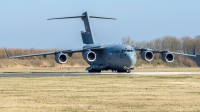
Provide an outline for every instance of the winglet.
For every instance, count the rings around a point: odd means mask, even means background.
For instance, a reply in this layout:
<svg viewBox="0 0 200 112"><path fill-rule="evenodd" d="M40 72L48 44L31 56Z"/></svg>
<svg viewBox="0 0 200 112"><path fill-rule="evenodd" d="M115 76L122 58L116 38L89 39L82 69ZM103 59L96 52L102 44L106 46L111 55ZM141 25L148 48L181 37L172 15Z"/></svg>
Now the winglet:
<svg viewBox="0 0 200 112"><path fill-rule="evenodd" d="M10 58L5 47L4 46L5 53L6 51L7 58L9 58L10 60Z"/></svg>

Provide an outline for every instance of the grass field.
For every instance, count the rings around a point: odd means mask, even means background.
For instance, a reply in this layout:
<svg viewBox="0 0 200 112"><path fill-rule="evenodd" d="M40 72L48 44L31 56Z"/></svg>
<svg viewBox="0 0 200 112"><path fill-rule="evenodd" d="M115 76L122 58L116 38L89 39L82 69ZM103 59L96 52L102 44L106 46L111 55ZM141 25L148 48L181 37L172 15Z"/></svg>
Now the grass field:
<svg viewBox="0 0 200 112"><path fill-rule="evenodd" d="M147 111L200 111L200 75L186 75L152 76L138 76L122 75L98 76L74 76L64 77L66 76L58 77L0 77L0 110L3 112L10 112L33 111L31 112L40 111L61 111L65 112L72 111L105 111L112 112Z"/></svg>

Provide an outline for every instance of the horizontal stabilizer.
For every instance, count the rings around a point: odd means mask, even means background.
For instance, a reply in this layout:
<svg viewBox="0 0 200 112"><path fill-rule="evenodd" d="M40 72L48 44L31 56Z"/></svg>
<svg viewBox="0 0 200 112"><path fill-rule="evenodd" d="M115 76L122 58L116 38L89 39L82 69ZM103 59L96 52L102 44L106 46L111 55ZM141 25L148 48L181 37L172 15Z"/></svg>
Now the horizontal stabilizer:
<svg viewBox="0 0 200 112"><path fill-rule="evenodd" d="M46 19L48 20L61 19L67 19L74 18L78 18L85 17L83 14L82 16L78 16L68 17L54 18Z"/></svg>
<svg viewBox="0 0 200 112"><path fill-rule="evenodd" d="M78 16L66 17L54 18L46 19L48 20L61 19L66 19L77 18L81 18L86 16L84 15L80 15L82 16ZM93 18L104 19L108 19L117 20L114 18L110 18L104 17L90 16L88 17Z"/></svg>
<svg viewBox="0 0 200 112"><path fill-rule="evenodd" d="M88 17L93 18L105 19L109 19L116 20L115 18L111 18L103 17L91 16Z"/></svg>

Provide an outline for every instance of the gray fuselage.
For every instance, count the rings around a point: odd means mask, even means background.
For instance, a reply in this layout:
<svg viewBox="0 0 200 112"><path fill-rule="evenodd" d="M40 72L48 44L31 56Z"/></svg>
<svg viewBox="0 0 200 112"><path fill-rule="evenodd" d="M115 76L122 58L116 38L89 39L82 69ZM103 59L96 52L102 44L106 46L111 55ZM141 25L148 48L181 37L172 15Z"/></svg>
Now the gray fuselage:
<svg viewBox="0 0 200 112"><path fill-rule="evenodd" d="M109 45L104 45L104 48L99 50L92 50L96 55L96 60L91 62L89 61L84 58L84 59L90 66L90 68L98 70L125 70L134 68L134 66L137 60L137 56L135 50L130 45L122 44L113 44ZM95 47L96 46L101 46L97 44L88 44L89 45L85 45L83 48L91 47L91 46Z"/></svg>

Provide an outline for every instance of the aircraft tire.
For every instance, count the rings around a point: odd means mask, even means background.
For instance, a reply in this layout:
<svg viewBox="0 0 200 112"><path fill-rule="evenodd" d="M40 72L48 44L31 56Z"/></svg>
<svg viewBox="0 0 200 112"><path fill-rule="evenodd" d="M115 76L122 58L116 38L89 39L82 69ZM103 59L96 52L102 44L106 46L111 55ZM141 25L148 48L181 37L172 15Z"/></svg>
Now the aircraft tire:
<svg viewBox="0 0 200 112"><path fill-rule="evenodd" d="M129 69L125 71L128 73L130 73L132 71Z"/></svg>
<svg viewBox="0 0 200 112"><path fill-rule="evenodd" d="M91 69L93 70L88 70L88 73L101 73L101 70L97 70Z"/></svg>
<svg viewBox="0 0 200 112"><path fill-rule="evenodd" d="M127 72L127 70L117 70L118 73L122 73Z"/></svg>
<svg viewBox="0 0 200 112"><path fill-rule="evenodd" d="M95 72L100 73L101 73L101 70L98 70Z"/></svg>
<svg viewBox="0 0 200 112"><path fill-rule="evenodd" d="M117 72L117 70L112 70L112 72Z"/></svg>

